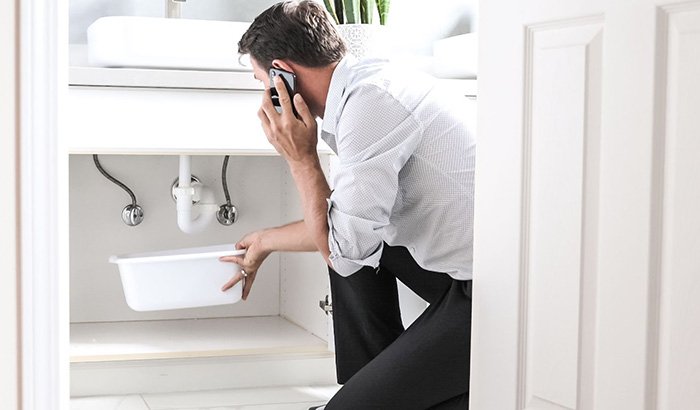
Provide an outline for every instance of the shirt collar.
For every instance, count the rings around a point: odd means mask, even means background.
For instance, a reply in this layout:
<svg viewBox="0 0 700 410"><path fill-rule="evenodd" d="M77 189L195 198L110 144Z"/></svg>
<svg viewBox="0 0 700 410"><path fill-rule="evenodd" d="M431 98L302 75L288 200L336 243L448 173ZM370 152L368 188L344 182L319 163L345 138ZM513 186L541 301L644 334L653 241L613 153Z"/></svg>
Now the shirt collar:
<svg viewBox="0 0 700 410"><path fill-rule="evenodd" d="M336 133L336 115L338 107L342 99L347 83L350 70L358 61L355 57L348 53L339 61L334 70L332 75L325 106L322 127L322 131L335 135Z"/></svg>

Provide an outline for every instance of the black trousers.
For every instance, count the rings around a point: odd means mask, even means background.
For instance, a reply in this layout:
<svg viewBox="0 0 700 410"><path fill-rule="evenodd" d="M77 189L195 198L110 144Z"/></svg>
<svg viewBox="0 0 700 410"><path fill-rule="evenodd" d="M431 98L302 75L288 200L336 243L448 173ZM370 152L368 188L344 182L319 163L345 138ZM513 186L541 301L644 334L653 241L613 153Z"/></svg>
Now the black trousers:
<svg viewBox="0 0 700 410"><path fill-rule="evenodd" d="M471 299L472 281L456 281L446 274L424 270L413 259L407 249L400 247L390 247L385 244L378 271L368 266L347 277L342 277L330 268L330 272L338 383L345 384L326 406L327 410L353 409L411 410L440 409L468 409L471 320ZM431 304L424 313L407 329L403 327L400 314L396 278Z"/></svg>

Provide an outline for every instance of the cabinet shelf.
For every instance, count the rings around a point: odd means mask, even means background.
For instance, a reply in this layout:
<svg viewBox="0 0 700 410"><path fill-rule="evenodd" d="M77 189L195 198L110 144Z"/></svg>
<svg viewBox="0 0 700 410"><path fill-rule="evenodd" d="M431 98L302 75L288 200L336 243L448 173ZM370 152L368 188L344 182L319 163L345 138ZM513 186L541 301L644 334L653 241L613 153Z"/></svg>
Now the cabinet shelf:
<svg viewBox="0 0 700 410"><path fill-rule="evenodd" d="M198 319L85 323L71 323L71 348L70 357L71 363L108 362L138 360L200 358L211 357L233 357L263 355L303 355L332 356L326 342L280 316L259 317Z"/></svg>

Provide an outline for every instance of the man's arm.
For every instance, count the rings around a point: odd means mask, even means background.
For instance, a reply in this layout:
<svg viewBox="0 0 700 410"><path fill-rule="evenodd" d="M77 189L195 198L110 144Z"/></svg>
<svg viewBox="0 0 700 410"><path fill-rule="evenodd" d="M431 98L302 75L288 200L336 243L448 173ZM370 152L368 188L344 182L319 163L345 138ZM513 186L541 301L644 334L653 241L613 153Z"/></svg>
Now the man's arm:
<svg viewBox="0 0 700 410"><path fill-rule="evenodd" d="M242 298L246 300L260 265L265 258L273 251L308 251L319 250L330 267L328 236L329 230L326 211L326 202L330 195L330 189L325 179L316 150L317 136L316 122L304 100L299 94L294 96L300 119L296 118L292 112L290 97L278 76L275 80L283 113L279 115L271 102L269 88L265 91L261 108L258 113L264 131L269 141L288 163L296 185L301 195L305 220L275 228L251 233L235 245L238 249L247 249L244 257L235 256L221 257L221 261L237 263L241 269L231 280L222 287L222 291L226 291L246 277Z"/></svg>
<svg viewBox="0 0 700 410"><path fill-rule="evenodd" d="M224 262L231 262L237 264L243 271L235 272L233 277L222 287L221 291L226 291L234 286L244 278L241 272L245 271L247 275L241 297L246 301L249 294L259 268L265 259L274 251L317 251L316 247L303 220L282 226L249 233L235 245L237 249L247 249L244 256L225 256L218 259Z"/></svg>
<svg viewBox="0 0 700 410"><path fill-rule="evenodd" d="M328 238L329 230L327 218L327 200L330 196L330 189L321 168L317 154L313 161L305 162L290 162L290 169L301 197L304 211L304 222L307 234L314 243L316 248L321 254L328 265L332 267L329 258L330 252L328 244Z"/></svg>
<svg viewBox="0 0 700 410"><path fill-rule="evenodd" d="M330 189L321 168L316 148L317 142L317 127L315 119L300 94L293 96L295 105L299 114L299 118L295 117L292 110L291 99L279 76L274 78L279 95L280 104L283 108L282 115L278 113L272 104L268 89L264 94L261 108L258 113L264 131L269 141L287 162L302 200L304 212L304 219L308 232L317 248L330 267L328 238L327 200L330 196Z"/></svg>
<svg viewBox="0 0 700 410"><path fill-rule="evenodd" d="M262 234L263 247L272 252L276 251L291 252L310 252L318 250L309 232L304 220L300 220L286 225L265 230Z"/></svg>

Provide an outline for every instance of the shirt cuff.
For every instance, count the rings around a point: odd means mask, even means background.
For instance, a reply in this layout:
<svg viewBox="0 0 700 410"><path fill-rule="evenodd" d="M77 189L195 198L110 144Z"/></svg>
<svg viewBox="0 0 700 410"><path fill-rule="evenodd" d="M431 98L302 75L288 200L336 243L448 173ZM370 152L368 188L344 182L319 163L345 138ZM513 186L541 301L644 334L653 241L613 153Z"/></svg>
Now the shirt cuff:
<svg viewBox="0 0 700 410"><path fill-rule="evenodd" d="M336 235L336 225L332 217L333 204L331 200L327 197L327 218L329 230L328 243L330 252L329 259L332 265L333 270L342 276L347 277L358 271L365 266L370 266L376 268L379 264L383 249L383 241L379 241L378 247L368 256L360 259L356 259L344 257ZM363 221L366 225L367 222L359 218L343 214L349 218L348 224L354 222L361 227Z"/></svg>

